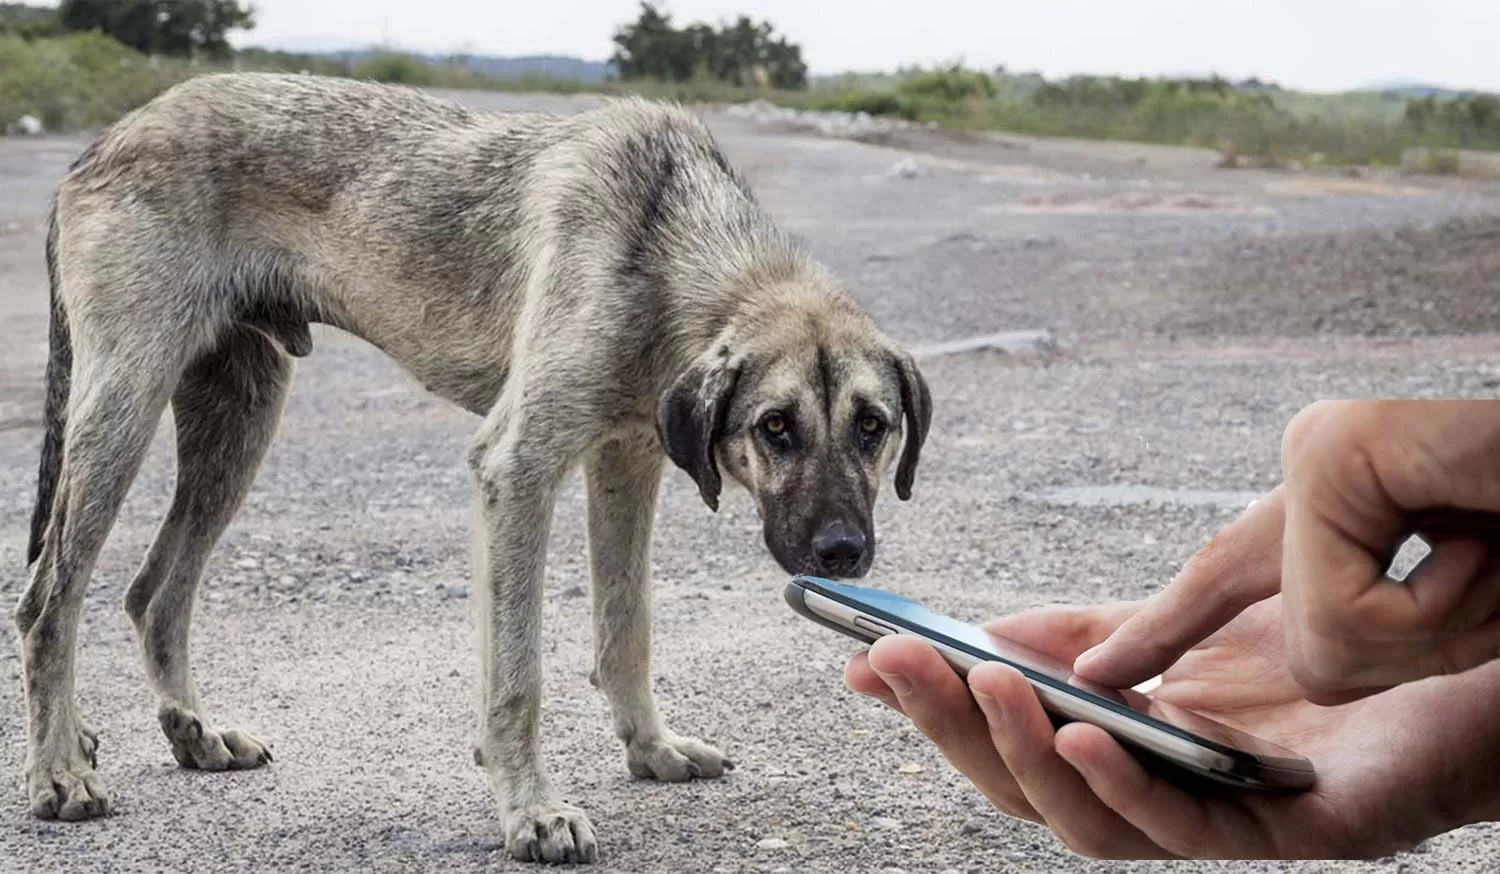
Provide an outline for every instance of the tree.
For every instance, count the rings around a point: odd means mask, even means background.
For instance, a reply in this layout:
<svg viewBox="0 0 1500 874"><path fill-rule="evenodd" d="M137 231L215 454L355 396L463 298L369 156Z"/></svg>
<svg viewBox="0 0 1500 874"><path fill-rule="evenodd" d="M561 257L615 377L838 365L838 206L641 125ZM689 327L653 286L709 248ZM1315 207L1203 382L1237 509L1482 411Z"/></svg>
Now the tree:
<svg viewBox="0 0 1500 874"><path fill-rule="evenodd" d="M58 15L64 29L76 31L99 30L144 53L185 56L201 53L214 57L222 57L231 51L226 37L231 30L254 28L254 8L236 0L62 0Z"/></svg>
<svg viewBox="0 0 1500 874"><path fill-rule="evenodd" d="M14 35L26 40L55 35L60 29L55 9L11 2L0 2L0 36Z"/></svg>
<svg viewBox="0 0 1500 874"><path fill-rule="evenodd" d="M670 16L648 0L643 0L638 19L617 29L613 39L616 48L610 59L622 80L653 79L672 82L685 81L695 76L706 76L732 85L799 89L807 86L807 69L798 46L775 34L773 26L742 15L731 25L721 25L717 30L701 21L680 29L672 25Z"/></svg>

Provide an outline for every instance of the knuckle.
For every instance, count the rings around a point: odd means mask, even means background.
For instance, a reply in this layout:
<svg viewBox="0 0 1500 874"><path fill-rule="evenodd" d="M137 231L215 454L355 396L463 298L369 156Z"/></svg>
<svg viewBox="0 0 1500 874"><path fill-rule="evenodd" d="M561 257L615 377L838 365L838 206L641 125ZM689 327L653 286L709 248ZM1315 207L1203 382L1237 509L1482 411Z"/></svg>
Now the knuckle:
<svg viewBox="0 0 1500 874"><path fill-rule="evenodd" d="M1300 454L1314 431L1324 421L1330 412L1330 406L1338 402L1322 400L1305 406L1290 418L1283 432L1282 451L1284 465L1290 460Z"/></svg>

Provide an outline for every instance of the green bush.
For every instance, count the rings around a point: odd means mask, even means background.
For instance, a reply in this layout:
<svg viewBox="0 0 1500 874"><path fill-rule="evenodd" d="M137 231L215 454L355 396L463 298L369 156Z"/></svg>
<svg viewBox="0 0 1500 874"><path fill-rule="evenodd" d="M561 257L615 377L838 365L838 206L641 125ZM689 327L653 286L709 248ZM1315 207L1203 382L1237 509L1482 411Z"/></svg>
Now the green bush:
<svg viewBox="0 0 1500 874"><path fill-rule="evenodd" d="M998 89L993 79L986 73L964 69L961 65L956 64L949 67L928 71L917 70L898 84L897 92L921 102L944 104L958 104L968 100L985 100L995 98Z"/></svg>
<svg viewBox="0 0 1500 874"><path fill-rule="evenodd" d="M390 83L417 86L430 86L435 85L438 77L430 65L408 55L392 53L375 56L354 66L351 72L352 77Z"/></svg>
<svg viewBox="0 0 1500 874"><path fill-rule="evenodd" d="M886 116L917 120L921 113L917 102L896 93L888 91L843 91L815 95L806 101L806 108L822 111L857 113L861 112L874 116Z"/></svg>
<svg viewBox="0 0 1500 874"><path fill-rule="evenodd" d="M56 38L27 41L15 36L0 37L0 132L26 115L36 116L49 130L63 130L107 124L189 75L186 65L150 59L108 37L95 33L78 33Z"/></svg>

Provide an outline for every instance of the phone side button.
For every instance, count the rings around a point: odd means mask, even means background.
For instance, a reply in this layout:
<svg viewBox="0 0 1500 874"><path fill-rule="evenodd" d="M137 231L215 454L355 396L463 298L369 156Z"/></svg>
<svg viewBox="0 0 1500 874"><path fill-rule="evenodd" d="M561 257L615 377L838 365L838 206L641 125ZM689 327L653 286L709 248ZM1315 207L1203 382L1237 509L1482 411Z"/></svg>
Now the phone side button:
<svg viewBox="0 0 1500 874"><path fill-rule="evenodd" d="M855 627L863 631L876 637L881 637L897 633L897 630L887 625L866 618L862 616L854 616L853 623Z"/></svg>

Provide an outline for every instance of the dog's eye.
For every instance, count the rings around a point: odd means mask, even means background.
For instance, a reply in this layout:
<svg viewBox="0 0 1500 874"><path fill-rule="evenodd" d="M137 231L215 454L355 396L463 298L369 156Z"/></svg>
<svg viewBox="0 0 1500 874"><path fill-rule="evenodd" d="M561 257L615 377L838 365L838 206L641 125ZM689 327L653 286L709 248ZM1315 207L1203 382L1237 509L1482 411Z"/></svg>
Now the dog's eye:
<svg viewBox="0 0 1500 874"><path fill-rule="evenodd" d="M785 418L782 414L773 412L766 415L762 421L762 427L771 437L782 437L786 432L788 428L787 422Z"/></svg>
<svg viewBox="0 0 1500 874"><path fill-rule="evenodd" d="M859 425L860 429L863 434L872 436L880 433L885 424L876 416L870 415L862 418Z"/></svg>

